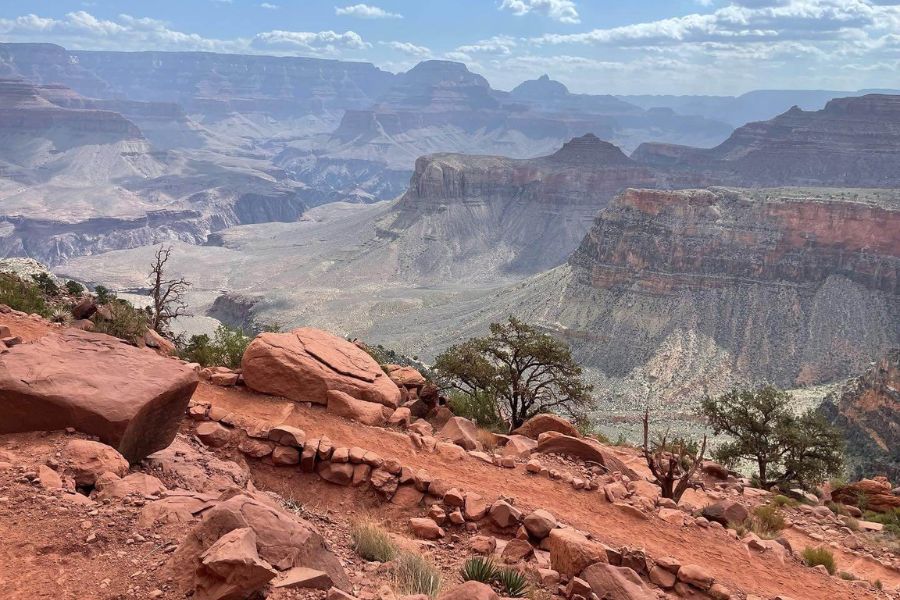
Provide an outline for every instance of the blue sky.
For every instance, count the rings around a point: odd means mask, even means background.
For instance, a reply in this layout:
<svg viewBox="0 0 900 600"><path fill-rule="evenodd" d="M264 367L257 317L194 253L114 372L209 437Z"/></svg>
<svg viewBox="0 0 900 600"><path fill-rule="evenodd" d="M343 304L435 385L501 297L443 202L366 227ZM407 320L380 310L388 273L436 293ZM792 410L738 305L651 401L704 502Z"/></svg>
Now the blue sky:
<svg viewBox="0 0 900 600"><path fill-rule="evenodd" d="M522 81L546 73L580 93L621 93L737 94L754 89L793 88L842 90L900 86L900 0L373 0L369 2L309 0L0 0L0 40L14 42L54 42L72 49L159 50L191 50L305 56L368 61L390 71L402 71L427 58L460 60L501 89L509 89Z"/></svg>

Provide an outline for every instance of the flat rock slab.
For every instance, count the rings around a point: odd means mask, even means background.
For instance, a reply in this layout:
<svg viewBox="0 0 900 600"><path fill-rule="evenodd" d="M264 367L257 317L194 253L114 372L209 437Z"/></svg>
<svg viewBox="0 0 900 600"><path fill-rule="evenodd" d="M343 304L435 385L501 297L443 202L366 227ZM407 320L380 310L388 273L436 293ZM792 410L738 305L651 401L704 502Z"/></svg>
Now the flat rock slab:
<svg viewBox="0 0 900 600"><path fill-rule="evenodd" d="M33 342L16 346L0 357L0 433L57 430L72 427L84 433L98 436L104 443L115 448L132 464L155 452L168 447L173 440L198 381L196 372L179 361L162 357L148 349L138 349L110 336L75 330L65 330L60 333L49 334Z"/></svg>

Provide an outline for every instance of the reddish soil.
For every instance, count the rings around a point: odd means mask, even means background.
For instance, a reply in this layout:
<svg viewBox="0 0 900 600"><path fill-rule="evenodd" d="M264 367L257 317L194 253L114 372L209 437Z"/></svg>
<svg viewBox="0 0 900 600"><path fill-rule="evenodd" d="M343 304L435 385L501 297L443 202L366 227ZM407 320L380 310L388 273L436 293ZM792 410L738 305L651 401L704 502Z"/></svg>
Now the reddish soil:
<svg viewBox="0 0 900 600"><path fill-rule="evenodd" d="M861 599L877 597L838 578L828 577L792 561L782 564L774 557L755 553L751 556L743 544L731 538L722 529L676 528L658 519L639 519L602 500L597 493L575 491L566 483L527 475L522 468L501 469L469 457L454 462L438 454L419 453L406 435L352 423L327 413L319 407L308 408L282 399L256 394L241 388L222 388L201 384L195 395L196 400L210 403L230 411L269 421L280 421L303 428L310 436L326 435L338 445L355 445L378 452L387 457L397 457L404 465L427 469L434 477L444 479L464 490L475 491L489 498L512 495L523 508L544 507L572 525L591 532L601 541L613 546L643 547L651 556L671 555L683 562L702 565L727 587L768 597L782 594L796 599L819 600L823 598ZM845 563L839 563L839 569L854 571L869 581L879 579L887 588L900 587L900 575L874 561L848 555ZM293 470L265 468L264 484L290 498L292 486L299 495L315 500L316 495L302 492L309 484L309 478ZM323 491L321 504L346 510L348 497L337 488L337 494ZM370 510L381 510L373 501Z"/></svg>

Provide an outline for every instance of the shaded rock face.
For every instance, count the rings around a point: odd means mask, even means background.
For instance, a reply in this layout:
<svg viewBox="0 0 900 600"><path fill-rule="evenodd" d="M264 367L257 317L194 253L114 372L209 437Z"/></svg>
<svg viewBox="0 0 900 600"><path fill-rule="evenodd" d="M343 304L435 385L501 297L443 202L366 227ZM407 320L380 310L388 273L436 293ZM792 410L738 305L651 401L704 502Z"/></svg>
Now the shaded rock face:
<svg viewBox="0 0 900 600"><path fill-rule="evenodd" d="M818 410L842 431L847 442L846 452L852 477L856 479L878 475L885 475L892 481L900 481L900 405L900 350L894 349L887 353L859 377L849 380L840 391L827 396Z"/></svg>
<svg viewBox="0 0 900 600"><path fill-rule="evenodd" d="M328 391L336 390L358 400L380 404L395 408L400 402L400 390L368 354L350 342L318 329L300 328L287 333L262 333L253 340L243 355L242 370L246 385L259 392L283 396L292 400L328 404Z"/></svg>
<svg viewBox="0 0 900 600"><path fill-rule="evenodd" d="M182 363L161 357L149 349L136 349L111 336L72 330L57 334L49 334L34 342L15 346L0 359L0 432L49 431L73 427L82 432L98 436L105 443L115 448L132 464L152 453L166 448L173 440L198 381L196 373Z"/></svg>
<svg viewBox="0 0 900 600"><path fill-rule="evenodd" d="M739 128L723 144L708 150L652 144L645 144L638 148L633 158L644 164L682 169L716 172L718 180L725 184L740 185L828 185L871 187L897 187L900 182L900 96L872 94L859 97L840 98L829 101L823 110L805 111L795 107L769 121L750 123ZM810 148L820 149L811 153Z"/></svg>
<svg viewBox="0 0 900 600"><path fill-rule="evenodd" d="M900 226L900 205L891 191L850 193L839 190L719 190L668 192L629 190L599 214L593 228L569 261L563 303L553 317L568 326L580 360L613 376L624 376L639 367L658 377L662 386L724 384L729 381L771 382L784 387L833 381L854 372L899 341L900 242L894 233ZM672 378L690 370L698 379L680 384Z"/></svg>

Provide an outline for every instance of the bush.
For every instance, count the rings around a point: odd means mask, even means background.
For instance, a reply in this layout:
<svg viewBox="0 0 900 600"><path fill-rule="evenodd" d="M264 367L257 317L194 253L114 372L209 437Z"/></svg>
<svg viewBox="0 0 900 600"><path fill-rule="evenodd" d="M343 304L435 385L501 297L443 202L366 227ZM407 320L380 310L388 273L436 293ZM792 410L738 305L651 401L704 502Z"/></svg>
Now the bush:
<svg viewBox="0 0 900 600"><path fill-rule="evenodd" d="M879 523L884 526L884 531L892 534L896 536L900 536L900 508L896 508L891 511L880 513L869 511L865 511L865 520Z"/></svg>
<svg viewBox="0 0 900 600"><path fill-rule="evenodd" d="M50 310L40 289L36 283L26 281L11 273L0 273L0 304L4 304L13 309L28 313L36 313L46 317Z"/></svg>
<svg viewBox="0 0 900 600"><path fill-rule="evenodd" d="M60 307L52 309L49 319L52 323L67 324L72 321L72 315L70 310Z"/></svg>
<svg viewBox="0 0 900 600"><path fill-rule="evenodd" d="M53 297L59 295L59 287L53 278L47 272L43 272L30 276L40 290L44 295Z"/></svg>
<svg viewBox="0 0 900 600"><path fill-rule="evenodd" d="M97 299L97 303L101 305L106 305L110 303L116 299L116 293L102 285L98 285L93 289Z"/></svg>
<svg viewBox="0 0 900 600"><path fill-rule="evenodd" d="M751 529L758 535L763 538L772 538L777 536L780 531L784 529L785 525L785 521L777 506L773 504L767 504L756 507L753 511L751 518Z"/></svg>
<svg viewBox="0 0 900 600"><path fill-rule="evenodd" d="M497 576L498 571L493 561L489 558L478 556L467 559L461 570L461 576L463 581L476 581L490 585Z"/></svg>
<svg viewBox="0 0 900 600"><path fill-rule="evenodd" d="M827 569L828 573L833 575L836 570L836 565L833 554L827 548L823 547L814 548L806 547L802 553L803 560L807 566L814 567L818 565L822 565Z"/></svg>
<svg viewBox="0 0 900 600"><path fill-rule="evenodd" d="M398 552L397 548L387 531L374 522L367 520L360 520L351 524L351 532L352 546L356 554L369 561L387 562L394 559Z"/></svg>
<svg viewBox="0 0 900 600"><path fill-rule="evenodd" d="M240 330L221 325L217 329L212 339L206 334L193 335L188 342L179 352L179 357L189 362L196 362L205 367L212 366L225 366L233 369L239 368L244 353L252 338L246 335Z"/></svg>
<svg viewBox="0 0 900 600"><path fill-rule="evenodd" d="M528 582L525 576L516 569L506 568L498 571L496 578L497 581L503 589L506 597L520 598L525 596L528 591Z"/></svg>
<svg viewBox="0 0 900 600"><path fill-rule="evenodd" d="M773 504L778 507L790 506L793 507L798 505L799 503L795 500L786 496L778 494L773 499Z"/></svg>
<svg viewBox="0 0 900 600"><path fill-rule="evenodd" d="M455 415L469 419L481 427L490 431L505 433L507 428L500 417L497 405L493 397L485 392L474 395L467 395L459 392L455 392L450 395L448 402L449 407Z"/></svg>
<svg viewBox="0 0 900 600"><path fill-rule="evenodd" d="M69 295L76 297L80 297L84 293L85 289L83 285L76 281L72 280L68 280L65 284L66 289Z"/></svg>
<svg viewBox="0 0 900 600"><path fill-rule="evenodd" d="M848 514L845 506L841 504L831 501L826 501L824 504L836 515L846 515Z"/></svg>
<svg viewBox="0 0 900 600"><path fill-rule="evenodd" d="M108 334L134 343L138 339L143 336L147 329L148 316L146 311L136 308L127 301L120 299L115 299L105 306L111 318L104 318L99 311L95 316L95 331Z"/></svg>
<svg viewBox="0 0 900 600"><path fill-rule="evenodd" d="M396 560L394 572L395 586L399 592L410 595L419 594L424 594L430 597L436 596L441 586L441 572L422 555L409 552L402 552Z"/></svg>

